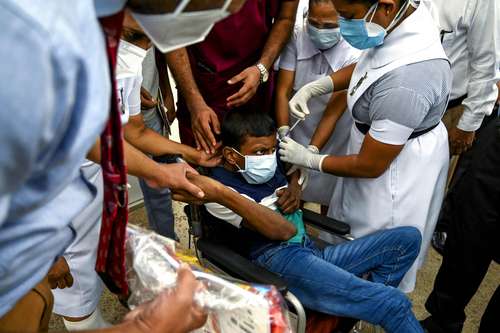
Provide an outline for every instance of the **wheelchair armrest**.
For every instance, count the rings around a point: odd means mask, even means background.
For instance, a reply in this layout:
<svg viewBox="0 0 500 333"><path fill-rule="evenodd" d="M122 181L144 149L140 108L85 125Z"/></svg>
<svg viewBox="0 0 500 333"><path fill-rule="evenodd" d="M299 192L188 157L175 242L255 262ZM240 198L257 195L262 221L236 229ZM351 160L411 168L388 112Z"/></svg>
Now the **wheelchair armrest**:
<svg viewBox="0 0 500 333"><path fill-rule="evenodd" d="M205 239L199 239L197 242L197 247L204 257L229 275L248 282L269 285L274 285L283 295L287 290L286 282L282 280L279 276L257 265L225 246L217 244Z"/></svg>
<svg viewBox="0 0 500 333"><path fill-rule="evenodd" d="M324 216L307 209L303 209L303 217L304 223L314 226L329 232L335 233L341 235L346 235L350 233L350 226L343 222Z"/></svg>

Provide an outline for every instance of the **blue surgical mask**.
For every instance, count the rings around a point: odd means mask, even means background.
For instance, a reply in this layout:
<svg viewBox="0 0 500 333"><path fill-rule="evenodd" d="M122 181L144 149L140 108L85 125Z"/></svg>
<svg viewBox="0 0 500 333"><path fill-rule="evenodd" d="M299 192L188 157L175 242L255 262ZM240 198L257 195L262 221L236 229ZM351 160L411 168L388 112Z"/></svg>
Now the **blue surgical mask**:
<svg viewBox="0 0 500 333"><path fill-rule="evenodd" d="M274 176L277 166L277 162L276 153L265 155L243 155L239 152L233 148L233 150L245 159L245 168L238 170L242 175L245 180L250 184L263 184L267 182Z"/></svg>
<svg viewBox="0 0 500 333"><path fill-rule="evenodd" d="M316 47L320 50L326 50L331 48L339 42L341 37L339 28L320 29L308 23L307 26L307 32L311 40Z"/></svg>
<svg viewBox="0 0 500 333"><path fill-rule="evenodd" d="M392 29L399 21L408 8L410 1L406 1L406 2L386 29L378 24L372 22L373 17L378 7L378 2L373 5L363 19L346 19L342 17L339 17L340 32L342 36L349 44L355 48L362 50L379 46L383 44L388 31ZM371 13L370 21L366 22L367 18Z"/></svg>

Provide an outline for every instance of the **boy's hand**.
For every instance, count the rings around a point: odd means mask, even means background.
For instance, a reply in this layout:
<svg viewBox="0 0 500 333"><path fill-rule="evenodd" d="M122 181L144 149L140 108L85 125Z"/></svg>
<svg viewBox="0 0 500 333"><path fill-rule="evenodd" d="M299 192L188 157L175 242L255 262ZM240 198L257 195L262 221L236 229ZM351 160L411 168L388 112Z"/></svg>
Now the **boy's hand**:
<svg viewBox="0 0 500 333"><path fill-rule="evenodd" d="M296 210L300 208L301 192L301 187L298 182L295 176L294 179L290 181L288 187L284 189L277 191L277 195L279 198L277 202L277 206L281 209L283 213L288 214L295 212Z"/></svg>

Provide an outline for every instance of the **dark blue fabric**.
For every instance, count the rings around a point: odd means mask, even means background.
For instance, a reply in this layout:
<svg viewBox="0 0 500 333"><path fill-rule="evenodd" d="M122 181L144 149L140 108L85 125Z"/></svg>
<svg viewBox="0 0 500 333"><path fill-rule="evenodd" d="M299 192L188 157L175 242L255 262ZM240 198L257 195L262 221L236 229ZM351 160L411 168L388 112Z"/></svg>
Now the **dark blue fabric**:
<svg viewBox="0 0 500 333"><path fill-rule="evenodd" d="M270 240L258 233L244 227L238 228L207 213L204 220L207 226L211 229L210 234L219 241L223 243L245 257L255 258L265 250L281 243ZM273 194L275 190L283 186L287 185L287 181L282 163L278 161L278 166L273 178L266 183L262 184L248 184L240 173L227 170L222 167L218 167L211 169L210 176L223 184L232 188L241 194L245 194L257 202L259 202L264 198Z"/></svg>

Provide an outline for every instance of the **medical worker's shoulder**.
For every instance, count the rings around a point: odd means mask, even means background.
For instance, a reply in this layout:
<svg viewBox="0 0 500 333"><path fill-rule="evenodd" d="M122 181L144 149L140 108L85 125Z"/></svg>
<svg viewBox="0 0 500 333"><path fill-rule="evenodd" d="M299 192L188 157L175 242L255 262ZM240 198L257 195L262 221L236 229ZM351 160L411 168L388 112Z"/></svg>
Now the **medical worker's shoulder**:
<svg viewBox="0 0 500 333"><path fill-rule="evenodd" d="M279 69L282 69L290 71L295 71L297 62L298 50L298 38L300 38L301 32L303 30L301 26L295 25L292 35L283 49L280 55L279 61L278 65Z"/></svg>
<svg viewBox="0 0 500 333"><path fill-rule="evenodd" d="M432 104L440 102L444 98L446 98L451 88L452 75L449 63L443 59L434 59L402 66L382 76L374 85L374 93L393 91L400 91L403 95L406 90L410 94L419 96L428 100Z"/></svg>

